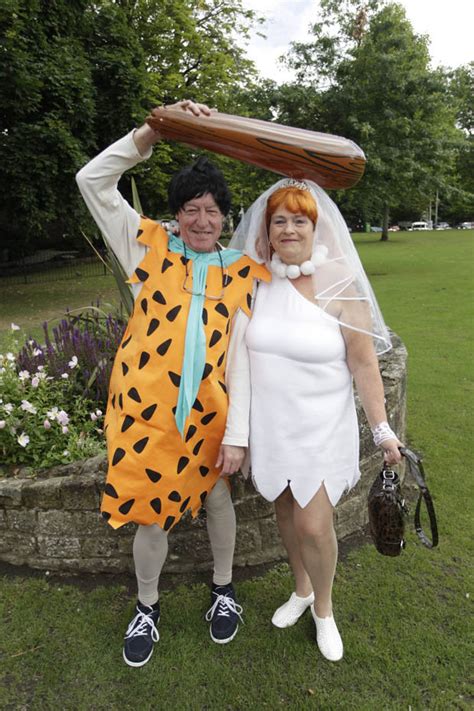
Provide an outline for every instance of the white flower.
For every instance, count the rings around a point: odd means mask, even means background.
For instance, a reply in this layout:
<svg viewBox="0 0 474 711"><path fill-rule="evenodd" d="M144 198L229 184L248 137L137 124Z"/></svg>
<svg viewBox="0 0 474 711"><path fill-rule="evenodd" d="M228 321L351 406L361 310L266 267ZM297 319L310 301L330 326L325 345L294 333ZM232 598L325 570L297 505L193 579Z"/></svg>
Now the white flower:
<svg viewBox="0 0 474 711"><path fill-rule="evenodd" d="M12 322L11 325L11 329L12 331L16 331L20 330L20 326Z"/></svg>
<svg viewBox="0 0 474 711"><path fill-rule="evenodd" d="M66 457L70 455L68 454L70 454L68 450L67 449L63 451L62 456Z"/></svg>
<svg viewBox="0 0 474 711"><path fill-rule="evenodd" d="M15 361L15 357L12 352L7 352L6 357L8 361L13 362Z"/></svg>
<svg viewBox="0 0 474 711"><path fill-rule="evenodd" d="M78 358L74 355L71 360L68 364L71 369L75 368L78 364Z"/></svg>
<svg viewBox="0 0 474 711"><path fill-rule="evenodd" d="M63 410L62 410L57 413L56 418L59 424L63 426L67 425L69 422L69 417L67 413Z"/></svg>
<svg viewBox="0 0 474 711"><path fill-rule="evenodd" d="M42 350L39 348L35 348L33 351L33 356L37 357L38 356L42 355Z"/></svg>
<svg viewBox="0 0 474 711"><path fill-rule="evenodd" d="M61 376L61 378L66 379L70 378L69 377L68 373L62 373Z"/></svg>
<svg viewBox="0 0 474 711"><path fill-rule="evenodd" d="M18 442L20 446L25 447L27 446L30 440L29 436L23 432L22 432L20 436L18 436L17 441Z"/></svg>
<svg viewBox="0 0 474 711"><path fill-rule="evenodd" d="M32 379L31 384L33 388L37 388L38 387L40 382L40 378L38 376L34 376Z"/></svg>
<svg viewBox="0 0 474 711"><path fill-rule="evenodd" d="M63 434L67 434L68 432L68 428L67 426L63 426L62 428L62 432Z"/></svg>
<svg viewBox="0 0 474 711"><path fill-rule="evenodd" d="M22 400L21 405L21 409L32 414L36 414L37 410L30 402L26 400Z"/></svg>
<svg viewBox="0 0 474 711"><path fill-rule="evenodd" d="M29 379L30 375L29 371L25 370L23 370L19 372L18 376L21 381L24 382L24 381Z"/></svg>
<svg viewBox="0 0 474 711"><path fill-rule="evenodd" d="M53 421L57 419L58 414L59 410L58 407L54 406L51 410L47 411L47 416Z"/></svg>
<svg viewBox="0 0 474 711"><path fill-rule="evenodd" d="M100 409L96 409L95 413L97 417L101 417L103 413L102 412Z"/></svg>
<svg viewBox="0 0 474 711"><path fill-rule="evenodd" d="M14 408L12 404L10 403L6 403L4 406L4 410L8 413L10 413L12 412Z"/></svg>
<svg viewBox="0 0 474 711"><path fill-rule="evenodd" d="M0 429L4 429L6 425L6 421L4 420L0 420Z"/></svg>
<svg viewBox="0 0 474 711"><path fill-rule="evenodd" d="M40 373L41 372L44 370L44 366L43 365L39 365L38 367L37 365L37 369Z"/></svg>
<svg viewBox="0 0 474 711"><path fill-rule="evenodd" d="M34 346L35 341L33 339L29 339L31 340L28 340L28 345L32 346L33 344Z"/></svg>
<svg viewBox="0 0 474 711"><path fill-rule="evenodd" d="M90 413L90 417L92 421L96 421L98 419L96 414L94 413Z"/></svg>
<svg viewBox="0 0 474 711"><path fill-rule="evenodd" d="M40 381L46 379L46 373L43 371L38 369L38 371L35 375L34 377L38 378Z"/></svg>
<svg viewBox="0 0 474 711"><path fill-rule="evenodd" d="M51 428L51 424L48 419L45 419L43 423L43 427L48 430L49 429Z"/></svg>

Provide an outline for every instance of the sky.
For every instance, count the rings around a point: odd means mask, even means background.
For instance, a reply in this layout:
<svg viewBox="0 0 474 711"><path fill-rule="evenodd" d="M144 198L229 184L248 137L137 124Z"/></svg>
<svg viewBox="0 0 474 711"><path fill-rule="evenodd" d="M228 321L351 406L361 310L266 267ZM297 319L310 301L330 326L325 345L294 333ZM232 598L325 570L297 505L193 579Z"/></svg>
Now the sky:
<svg viewBox="0 0 474 711"><path fill-rule="evenodd" d="M416 33L429 35L430 41L430 52L433 67L441 65L453 68L474 60L474 1L467 0L398 0L404 7ZM318 0L243 0L243 5L256 11L268 19L262 30L267 35L266 39L254 37L248 46L248 55L256 64L262 76L273 79L279 83L291 80L293 75L277 63L278 57L286 52L291 41L305 41L308 37L307 30L309 25L317 19Z"/></svg>

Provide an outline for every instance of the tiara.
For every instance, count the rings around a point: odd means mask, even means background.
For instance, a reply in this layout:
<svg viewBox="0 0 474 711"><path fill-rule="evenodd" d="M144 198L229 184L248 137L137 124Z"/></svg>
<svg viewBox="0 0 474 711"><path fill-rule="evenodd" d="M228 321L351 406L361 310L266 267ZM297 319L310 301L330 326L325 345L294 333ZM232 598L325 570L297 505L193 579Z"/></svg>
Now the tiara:
<svg viewBox="0 0 474 711"><path fill-rule="evenodd" d="M300 190L309 191L309 187L305 182L296 180L297 179L289 178L284 180L281 187L286 187L295 188Z"/></svg>

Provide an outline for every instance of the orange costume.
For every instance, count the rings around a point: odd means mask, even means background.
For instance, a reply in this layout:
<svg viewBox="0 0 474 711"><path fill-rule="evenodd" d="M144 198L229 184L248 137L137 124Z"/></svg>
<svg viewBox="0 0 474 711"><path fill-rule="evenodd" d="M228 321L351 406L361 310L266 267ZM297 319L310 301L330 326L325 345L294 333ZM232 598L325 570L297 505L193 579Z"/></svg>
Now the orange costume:
<svg viewBox="0 0 474 711"><path fill-rule="evenodd" d="M111 378L105 426L108 447L109 469L101 510L104 517L114 529L131 521L144 525L156 524L168 532L189 508L195 517L221 474L215 465L225 429L228 404L225 381L226 355L232 318L240 308L250 317L254 279L270 281L270 275L265 267L244 256L226 268L223 287L221 266L208 266L206 294L223 296L220 300L205 299L202 318L206 342L206 361L197 397L187 418L182 437L176 425L175 416L184 352L186 327L192 296L183 287L187 269L189 287L192 287L193 261L169 250L168 236L161 226L149 219L142 217L137 241L150 248L130 279L131 283L143 283L116 357Z"/></svg>

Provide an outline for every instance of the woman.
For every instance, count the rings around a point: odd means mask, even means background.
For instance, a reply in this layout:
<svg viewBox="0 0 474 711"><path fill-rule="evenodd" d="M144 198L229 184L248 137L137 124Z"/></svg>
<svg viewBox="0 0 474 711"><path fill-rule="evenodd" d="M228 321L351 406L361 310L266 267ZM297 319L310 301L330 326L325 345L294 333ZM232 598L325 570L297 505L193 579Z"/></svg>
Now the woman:
<svg viewBox="0 0 474 711"><path fill-rule="evenodd" d="M265 192L248 210L229 245L266 264L272 269L272 283L259 285L252 314L245 336L250 368L251 398L250 425L250 448L253 480L258 491L275 505L277 521L295 579L295 592L275 613L271 622L278 627L293 626L309 605L314 619L319 650L328 660L336 661L343 657L343 644L332 613L332 589L337 557L337 543L333 523L333 510L342 494L358 482L359 438L352 384L354 380L377 445L382 446L386 463L392 465L400 461L400 442L387 423L382 382L376 355L390 349L389 335L345 223L335 204L315 183L282 180Z"/></svg>

